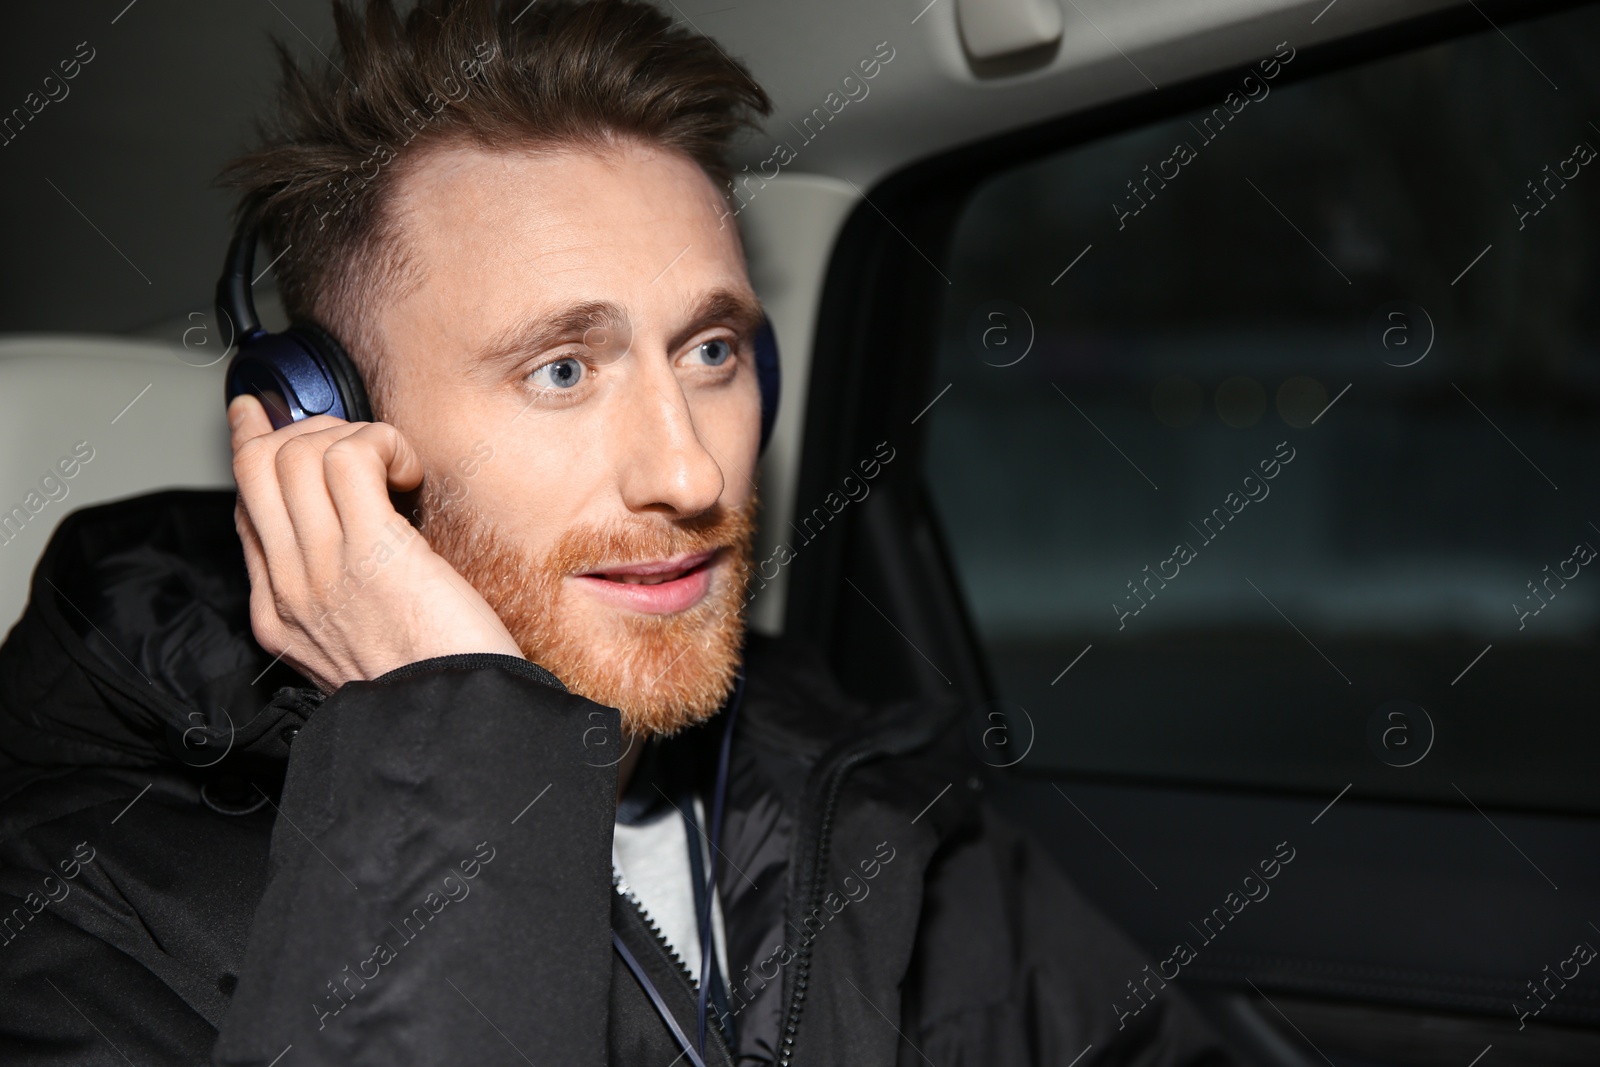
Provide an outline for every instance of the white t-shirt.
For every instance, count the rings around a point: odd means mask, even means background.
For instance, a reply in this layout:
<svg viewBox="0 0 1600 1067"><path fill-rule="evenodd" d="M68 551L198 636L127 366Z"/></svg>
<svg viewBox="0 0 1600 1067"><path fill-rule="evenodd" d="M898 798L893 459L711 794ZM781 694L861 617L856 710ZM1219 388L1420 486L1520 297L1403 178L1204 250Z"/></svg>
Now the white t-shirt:
<svg viewBox="0 0 1600 1067"><path fill-rule="evenodd" d="M688 828L679 812L669 805L653 818L632 826L617 822L614 827L613 865L619 876L618 892L630 893L677 954L697 989L700 976L701 952L688 847ZM722 912L718 895L712 894L713 940L719 968L727 983L728 969ZM702 869L709 870L710 852L708 840L701 835ZM707 826L703 805L695 798L695 813L700 826Z"/></svg>

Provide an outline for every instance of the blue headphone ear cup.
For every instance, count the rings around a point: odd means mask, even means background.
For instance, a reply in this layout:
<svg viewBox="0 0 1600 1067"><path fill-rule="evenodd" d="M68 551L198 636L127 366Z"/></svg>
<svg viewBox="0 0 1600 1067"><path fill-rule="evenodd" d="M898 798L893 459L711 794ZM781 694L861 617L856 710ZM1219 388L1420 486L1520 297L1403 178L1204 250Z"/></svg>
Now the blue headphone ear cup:
<svg viewBox="0 0 1600 1067"><path fill-rule="evenodd" d="M372 421L370 403L355 368L336 340L313 324L302 323L276 334L259 333L243 340L228 367L225 380L225 398L227 402L246 392L259 397L274 428L319 414L330 414L351 421Z"/></svg>
<svg viewBox="0 0 1600 1067"><path fill-rule="evenodd" d="M259 333L242 340L228 367L225 380L225 400L230 403L237 395L250 394L259 398L274 429L317 414L338 413L339 396L327 372L302 339L287 333L271 334Z"/></svg>
<svg viewBox="0 0 1600 1067"><path fill-rule="evenodd" d="M251 271L259 236L264 198L258 194L242 210L215 293L219 323L225 318L235 330L239 346L225 374L225 401L247 392L259 395L275 428L325 412L348 421L373 421L371 403L355 365L337 339L309 319L293 322L287 330L274 334L264 330L253 301Z"/></svg>
<svg viewBox="0 0 1600 1067"><path fill-rule="evenodd" d="M285 334L297 337L326 371L329 380L341 403L346 421L373 421L374 417L369 397L355 366L343 347L331 334L313 322L301 321L292 324Z"/></svg>
<svg viewBox="0 0 1600 1067"><path fill-rule="evenodd" d="M775 331L769 318L765 317L755 336L755 361L761 396L761 422L760 451L764 453L770 439L778 410L781 388L781 375Z"/></svg>

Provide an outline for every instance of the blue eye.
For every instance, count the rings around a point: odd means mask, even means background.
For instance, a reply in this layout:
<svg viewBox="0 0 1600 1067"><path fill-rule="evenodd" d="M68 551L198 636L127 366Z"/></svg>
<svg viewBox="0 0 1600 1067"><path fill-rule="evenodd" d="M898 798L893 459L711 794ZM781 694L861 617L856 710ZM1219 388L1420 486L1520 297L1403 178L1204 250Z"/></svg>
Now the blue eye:
<svg viewBox="0 0 1600 1067"><path fill-rule="evenodd" d="M569 389L579 382L583 374L583 364L577 359L568 357L555 360L540 367L529 374L529 380L542 387L560 389Z"/></svg>
<svg viewBox="0 0 1600 1067"><path fill-rule="evenodd" d="M702 343L696 350L701 353L705 363L711 366L722 366L732 353L732 347L726 340L716 339Z"/></svg>

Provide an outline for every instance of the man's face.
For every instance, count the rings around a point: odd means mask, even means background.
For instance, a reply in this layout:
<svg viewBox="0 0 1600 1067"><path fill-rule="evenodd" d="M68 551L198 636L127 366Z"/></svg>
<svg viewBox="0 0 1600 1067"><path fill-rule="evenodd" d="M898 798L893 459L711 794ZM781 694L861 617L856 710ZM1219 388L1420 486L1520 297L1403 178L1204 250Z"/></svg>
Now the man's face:
<svg viewBox="0 0 1600 1067"><path fill-rule="evenodd" d="M676 153L623 140L612 151L436 149L417 159L398 184L392 214L421 279L375 310L393 385L382 415L416 446L428 470L421 499L423 531L431 544L485 596L529 658L555 672L573 691L620 709L630 733L668 732L711 715L725 698L737 667L751 543L761 406L752 345L760 317L735 230L719 223L725 205L700 167Z"/></svg>

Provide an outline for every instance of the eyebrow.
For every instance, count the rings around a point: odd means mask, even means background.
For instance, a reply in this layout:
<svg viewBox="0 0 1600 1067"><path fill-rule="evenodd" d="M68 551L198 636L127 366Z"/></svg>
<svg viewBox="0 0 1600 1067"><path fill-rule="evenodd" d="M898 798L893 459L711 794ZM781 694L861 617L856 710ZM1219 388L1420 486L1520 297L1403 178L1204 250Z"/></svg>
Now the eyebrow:
<svg viewBox="0 0 1600 1067"><path fill-rule="evenodd" d="M515 366L520 361L565 341L581 341L588 330L596 328L619 329L629 325L629 317L619 305L610 301L584 301L565 306L552 313L541 314L502 330L483 345L471 358L471 366L475 371L492 373ZM712 324L725 324L742 336L752 336L765 318L764 308L749 292L719 287L706 292L688 314L685 326L671 337L669 347L675 350L697 332Z"/></svg>

